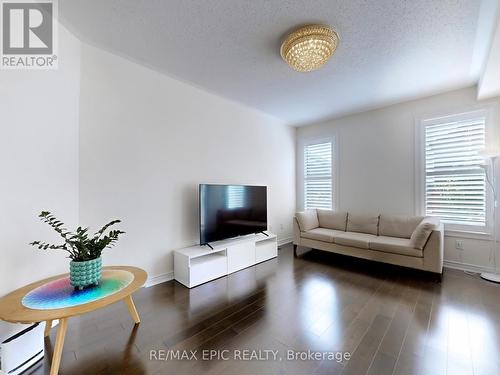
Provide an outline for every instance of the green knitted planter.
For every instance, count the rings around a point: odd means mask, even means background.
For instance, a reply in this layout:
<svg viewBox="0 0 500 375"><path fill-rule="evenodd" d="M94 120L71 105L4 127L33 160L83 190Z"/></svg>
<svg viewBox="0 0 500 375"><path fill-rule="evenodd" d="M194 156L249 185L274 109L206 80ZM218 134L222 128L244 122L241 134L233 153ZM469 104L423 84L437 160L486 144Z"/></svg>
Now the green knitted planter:
<svg viewBox="0 0 500 375"><path fill-rule="evenodd" d="M70 282L73 287L80 289L92 285L98 285L101 279L102 267L102 261L100 257L99 258L87 261L82 261L78 262L72 261L70 263Z"/></svg>

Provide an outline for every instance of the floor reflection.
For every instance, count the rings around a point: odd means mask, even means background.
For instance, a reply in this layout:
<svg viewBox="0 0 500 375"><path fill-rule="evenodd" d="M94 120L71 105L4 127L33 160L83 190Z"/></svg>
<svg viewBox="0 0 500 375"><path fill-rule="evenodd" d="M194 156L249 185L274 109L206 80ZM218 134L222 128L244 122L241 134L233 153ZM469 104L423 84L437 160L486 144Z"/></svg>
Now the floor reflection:
<svg viewBox="0 0 500 375"><path fill-rule="evenodd" d="M64 353L61 374L163 374L170 373L191 375L202 374L323 374L468 374L481 375L500 374L500 287L458 272L447 270L442 283L437 283L421 273L315 252L294 259L291 246L279 252L279 258L197 287L189 289L173 281L138 291L135 300L143 322L135 330L125 307L119 304L71 320ZM236 349L318 351L345 351L352 354L352 360L344 363L305 361L150 361L150 351L166 349L189 350L232 350ZM44 369L35 371L37 375L47 373L51 360L45 359Z"/></svg>
<svg viewBox="0 0 500 375"><path fill-rule="evenodd" d="M316 336L321 336L338 318L338 305L336 299L336 291L334 285L331 281L323 279L319 277L315 277L307 280L298 290L299 298L300 313L301 325L305 330L310 332ZM317 340L319 337L312 337L313 340Z"/></svg>

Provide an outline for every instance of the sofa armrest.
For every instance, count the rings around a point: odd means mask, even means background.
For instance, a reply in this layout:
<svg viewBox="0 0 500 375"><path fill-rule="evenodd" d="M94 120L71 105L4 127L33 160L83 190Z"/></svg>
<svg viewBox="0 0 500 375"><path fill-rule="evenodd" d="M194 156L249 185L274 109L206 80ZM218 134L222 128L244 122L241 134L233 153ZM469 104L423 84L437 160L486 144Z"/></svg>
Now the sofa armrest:
<svg viewBox="0 0 500 375"><path fill-rule="evenodd" d="M293 244L298 245L300 242L300 230L297 218L294 215L293 220Z"/></svg>
<svg viewBox="0 0 500 375"><path fill-rule="evenodd" d="M296 212L295 217L297 221L300 230L302 231L306 231L319 227L319 221L316 209L308 209L300 212Z"/></svg>
<svg viewBox="0 0 500 375"><path fill-rule="evenodd" d="M441 274L443 269L444 253L444 226L441 222L438 227L434 230L432 232L423 250L424 262L425 267L430 271Z"/></svg>

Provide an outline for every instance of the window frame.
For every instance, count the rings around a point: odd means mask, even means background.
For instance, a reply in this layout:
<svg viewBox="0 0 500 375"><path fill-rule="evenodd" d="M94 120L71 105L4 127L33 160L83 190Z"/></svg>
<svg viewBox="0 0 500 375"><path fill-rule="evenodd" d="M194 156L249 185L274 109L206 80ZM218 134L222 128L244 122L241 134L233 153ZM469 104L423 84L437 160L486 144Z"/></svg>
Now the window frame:
<svg viewBox="0 0 500 375"><path fill-rule="evenodd" d="M417 215L426 216L425 203L426 202L425 191L426 178L425 171L426 162L425 141L425 127L442 123L446 121L457 121L471 119L481 117L485 117L485 148L489 147L492 138L491 108L482 108L477 108L464 112L449 113L445 115L431 115L415 119L415 172L416 177L415 196L415 210ZM486 202L485 222L485 226L450 223L443 221L446 233L446 235L459 235L457 236L469 235L474 238L487 238L491 237L492 231L493 216L492 212L493 200L491 191L486 182L485 193Z"/></svg>
<svg viewBox="0 0 500 375"><path fill-rule="evenodd" d="M332 205L329 209L336 210L338 207L339 196L338 177L338 144L336 135L328 135L330 136L310 137L306 137L298 139L298 146L299 150L298 155L298 169L297 167L298 182L297 186L298 200L297 205L300 210L305 210L305 183L306 179L305 176L304 161L305 148L311 145L331 142L331 167L332 175L331 179L332 193Z"/></svg>

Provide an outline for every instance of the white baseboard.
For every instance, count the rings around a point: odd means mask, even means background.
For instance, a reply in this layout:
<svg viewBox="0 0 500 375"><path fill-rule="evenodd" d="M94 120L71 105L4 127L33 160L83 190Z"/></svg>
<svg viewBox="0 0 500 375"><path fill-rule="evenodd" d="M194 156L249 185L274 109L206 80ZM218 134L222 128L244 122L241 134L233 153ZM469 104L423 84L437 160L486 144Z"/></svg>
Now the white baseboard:
<svg viewBox="0 0 500 375"><path fill-rule="evenodd" d="M457 270L473 272L479 273L486 272L493 272L493 268L464 263L454 261L444 260L444 267Z"/></svg>
<svg viewBox="0 0 500 375"><path fill-rule="evenodd" d="M145 287L149 287L162 283L169 281L174 279L174 271L171 271L160 275L149 277L145 284Z"/></svg>
<svg viewBox="0 0 500 375"><path fill-rule="evenodd" d="M444 267L447 268L465 271L481 273L484 272L493 272L493 268L464 263L454 261L444 260ZM146 288L165 282L170 281L174 279L174 270L166 273L148 278L145 285ZM278 241L278 246L282 246L289 243L293 242L293 237L283 238ZM54 321L53 326L57 325L59 321Z"/></svg>
<svg viewBox="0 0 500 375"><path fill-rule="evenodd" d="M481 273L484 272L493 272L493 268L464 263L456 262L457 261L444 260L444 267L447 268L465 271ZM170 281L174 279L174 270L166 273L148 278L145 285L146 288L165 282ZM293 242L293 237L289 237L278 240L278 246L282 246L289 243ZM58 321L54 321L53 326L57 325Z"/></svg>
<svg viewBox="0 0 500 375"><path fill-rule="evenodd" d="M293 241L293 237L285 237L287 238L282 238L278 240L278 246L282 246L286 244L294 242Z"/></svg>

